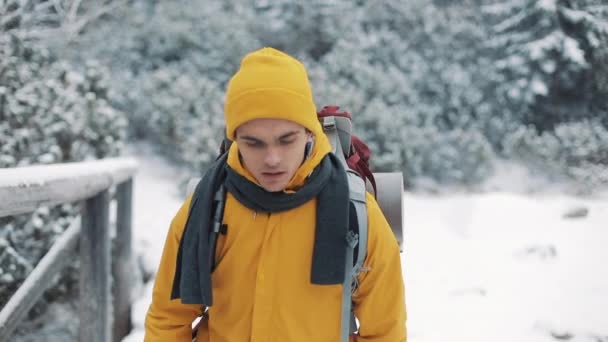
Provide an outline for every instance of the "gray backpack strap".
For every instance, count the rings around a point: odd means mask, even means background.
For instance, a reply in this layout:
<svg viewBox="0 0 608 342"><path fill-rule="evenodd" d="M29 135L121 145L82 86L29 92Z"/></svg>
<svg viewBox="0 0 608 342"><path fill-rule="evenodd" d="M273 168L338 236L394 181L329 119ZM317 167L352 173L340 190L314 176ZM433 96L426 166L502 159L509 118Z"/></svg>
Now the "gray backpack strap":
<svg viewBox="0 0 608 342"><path fill-rule="evenodd" d="M343 286L342 311L341 332L341 341L347 342L350 335L356 332L357 328L356 322L352 306L352 295L357 285L357 277L362 268L363 262L365 260L367 244L367 231L366 190L364 181L355 172L347 171L349 186L350 201L354 206L357 217L359 230L358 235L350 230L347 239L347 251L345 267L345 280ZM353 267L354 249L358 244L359 247L357 259Z"/></svg>
<svg viewBox="0 0 608 342"><path fill-rule="evenodd" d="M331 116L323 118L322 125L325 133L332 147L332 152L336 155L343 165L345 169L348 169L348 164L347 164L342 144L343 143L339 133L338 126L338 122L336 117Z"/></svg>
<svg viewBox="0 0 608 342"><path fill-rule="evenodd" d="M332 151L342 163L347 172L347 176L349 184L350 203L355 207L358 223L359 230L358 235L350 230L346 238L347 248L345 267L345 279L343 285L342 307L341 314L341 342L348 342L349 336L357 331L356 319L352 307L352 295L357 286L358 281L357 278L363 267L363 263L366 257L368 230L366 199L366 186L364 180L356 173L350 169L346 161L342 145L346 140L350 141L350 120L333 116L323 118L323 127L332 147ZM353 267L354 249L357 245L359 246L357 259Z"/></svg>
<svg viewBox="0 0 608 342"><path fill-rule="evenodd" d="M363 264L365 260L367 253L368 226L367 217L367 211L365 195L365 190L363 190L363 196L362 200L354 200L351 196L351 201L355 206L357 217L359 229L359 248L356 262L354 268L355 276L359 274L363 269Z"/></svg>
<svg viewBox="0 0 608 342"><path fill-rule="evenodd" d="M346 254L345 271L345 279L343 285L342 305L341 316L341 342L348 342L351 328L351 308L352 304L351 293L351 288L353 272L352 260L353 258L354 249L358 242L358 236L353 231L349 231L346 237L346 246L347 250Z"/></svg>
<svg viewBox="0 0 608 342"><path fill-rule="evenodd" d="M210 269L212 273L215 269L216 265L215 258L217 244L217 240L218 236L221 232L225 206L226 192L224 185L221 185L214 195L215 209L213 220L213 226L210 232L209 237L210 257L209 255L210 265Z"/></svg>

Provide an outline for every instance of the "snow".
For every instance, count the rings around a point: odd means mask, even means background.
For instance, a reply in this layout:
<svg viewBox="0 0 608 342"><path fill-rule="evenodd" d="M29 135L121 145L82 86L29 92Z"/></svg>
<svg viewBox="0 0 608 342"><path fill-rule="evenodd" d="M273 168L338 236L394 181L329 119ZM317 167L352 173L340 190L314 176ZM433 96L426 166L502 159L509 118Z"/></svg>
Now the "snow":
<svg viewBox="0 0 608 342"><path fill-rule="evenodd" d="M549 91L547 85L541 80L537 78L533 78L531 84L531 89L534 94L544 96L548 95Z"/></svg>
<svg viewBox="0 0 608 342"><path fill-rule="evenodd" d="M557 8L556 0L541 0L536 3L536 5L537 7L546 11L549 12L553 13L556 12Z"/></svg>
<svg viewBox="0 0 608 342"><path fill-rule="evenodd" d="M538 193L534 195L498 191L482 194L459 194L436 196L404 193L405 227L405 243L402 257L406 287L409 342L441 342L448 341L485 342L489 341L548 342L560 338L575 342L592 341L608 341L608 317L603 312L608 305L608 269L603 265L608 258L608 192L592 198L578 198L553 192ZM177 168L171 167L148 148L140 145L131 151L141 164L135 183L134 234L136 251L141 252L143 264L152 271L157 267L168 227L184 196L177 191L177 180L184 174ZM134 306L132 314L135 330L123 342L143 341L144 317L151 299L152 281L146 285ZM587 208L587 215L579 218L564 218L565 214ZM505 181L514 182L505 175Z"/></svg>
<svg viewBox="0 0 608 342"><path fill-rule="evenodd" d="M60 180L88 178L95 176L100 177L107 177L111 180L110 184L114 183L119 183L128 178L132 171L136 169L137 165L131 159L119 158L110 158L102 160L92 160L80 162L61 163L50 165L33 165L9 169L0 170L0 187L17 186L25 187L30 186L40 186Z"/></svg>
<svg viewBox="0 0 608 342"><path fill-rule="evenodd" d="M528 196L496 192L482 195L455 195L436 198L405 194L406 240L404 259L409 321L410 341L554 341L550 333L567 332L575 336L575 341L582 341L591 336L608 336L608 321L601 311L608 303L608 270L602 265L608 254L603 246L608 242L608 230L605 223L608 218L608 204L605 198L598 200L585 200L564 196ZM579 206L588 207L589 216L582 219L563 219L563 214L570 209Z"/></svg>
<svg viewBox="0 0 608 342"><path fill-rule="evenodd" d="M585 53L580 46L578 41L570 37L566 37L563 43L564 53L565 57L576 64L583 66L587 64L585 57Z"/></svg>
<svg viewBox="0 0 608 342"><path fill-rule="evenodd" d="M547 53L555 49L559 50L563 50L564 57L574 64L581 66L586 66L587 62L585 58L585 54L577 40L566 35L562 32L553 32L540 39L531 42L527 44L527 48L529 51L530 57L535 60L541 60L545 58Z"/></svg>
<svg viewBox="0 0 608 342"><path fill-rule="evenodd" d="M171 165L154 151L152 145L142 144L130 145L127 153L138 161L139 169L134 181L133 196L133 229L134 249L139 255L145 272L155 273L159 263L166 235L171 221L186 197L178 192L178 182L183 176L184 171Z"/></svg>

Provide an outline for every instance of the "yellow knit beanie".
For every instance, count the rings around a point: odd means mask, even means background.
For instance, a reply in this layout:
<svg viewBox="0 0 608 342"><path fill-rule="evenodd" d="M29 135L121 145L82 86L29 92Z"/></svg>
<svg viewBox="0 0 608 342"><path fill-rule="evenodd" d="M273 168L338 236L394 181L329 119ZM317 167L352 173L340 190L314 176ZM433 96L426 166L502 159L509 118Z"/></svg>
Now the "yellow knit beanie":
<svg viewBox="0 0 608 342"><path fill-rule="evenodd" d="M282 52L272 48L263 48L246 55L243 59L239 69L229 82L227 90L224 110L225 116L227 138L234 140L237 127L250 120L260 118L285 119L295 122L305 127L317 136L323 131L317 117L316 110L307 74L304 65L294 58Z"/></svg>

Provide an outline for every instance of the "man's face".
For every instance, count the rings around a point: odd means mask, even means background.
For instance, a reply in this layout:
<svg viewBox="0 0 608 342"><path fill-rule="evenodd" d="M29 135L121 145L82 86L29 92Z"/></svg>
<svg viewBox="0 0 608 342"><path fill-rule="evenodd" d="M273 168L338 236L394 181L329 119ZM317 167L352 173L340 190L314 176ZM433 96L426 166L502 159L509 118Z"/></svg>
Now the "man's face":
<svg viewBox="0 0 608 342"><path fill-rule="evenodd" d="M280 119L254 119L243 124L236 129L236 139L244 166L255 178L266 191L273 192L284 190L304 159L305 144L309 140L309 135L304 127L291 121Z"/></svg>

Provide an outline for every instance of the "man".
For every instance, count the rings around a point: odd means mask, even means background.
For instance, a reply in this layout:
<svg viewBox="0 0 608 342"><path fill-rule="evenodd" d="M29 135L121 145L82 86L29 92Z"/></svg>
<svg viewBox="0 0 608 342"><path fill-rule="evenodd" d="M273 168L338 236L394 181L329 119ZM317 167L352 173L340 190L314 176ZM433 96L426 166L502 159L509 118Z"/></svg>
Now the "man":
<svg viewBox="0 0 608 342"><path fill-rule="evenodd" d="M146 341L191 341L192 322L203 314L197 337L198 342L293 341L338 342L341 334L342 285L345 277L345 238L348 228L349 206L348 184L344 169L331 151L331 146L318 120L306 70L299 61L275 49L265 48L248 54L228 85L225 103L226 134L233 141L226 156L220 159L208 170L193 195L187 199L173 220L166 241L154 288L153 299L146 317ZM404 292L398 244L374 197L367 193L368 244L363 273L359 275L358 286L352 297L354 311L360 324L357 341L391 342L406 341ZM208 238L218 212L222 229L215 244ZM223 213L215 210L217 189L226 189Z"/></svg>

